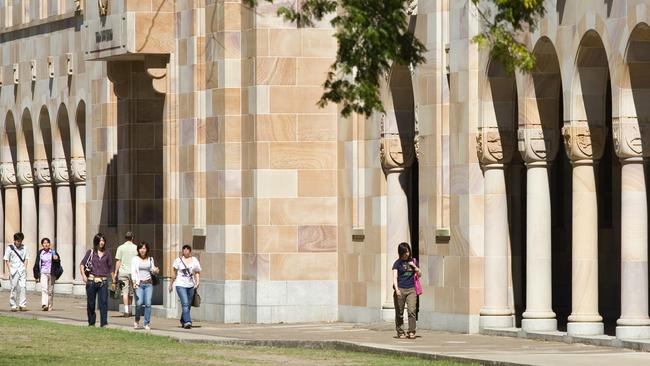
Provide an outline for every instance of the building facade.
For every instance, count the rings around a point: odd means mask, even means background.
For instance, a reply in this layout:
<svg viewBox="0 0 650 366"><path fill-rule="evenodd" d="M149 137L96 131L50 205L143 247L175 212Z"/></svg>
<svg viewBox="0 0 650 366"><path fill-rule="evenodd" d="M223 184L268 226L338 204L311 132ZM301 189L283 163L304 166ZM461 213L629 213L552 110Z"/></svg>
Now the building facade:
<svg viewBox="0 0 650 366"><path fill-rule="evenodd" d="M22 231L32 258L41 237L50 237L63 257L64 274L55 287L58 292L85 294L76 266L98 231L105 234L113 251L128 229L151 244L166 277L183 244L191 244L203 267L201 291L204 302L195 316L213 321L260 323L330 321L372 322L392 318L391 266L399 242L410 242L423 270L424 293L420 299L420 327L475 333L482 327L521 327L527 331L567 330L571 335L613 333L623 338L650 338L648 311L648 225L646 144L650 111L650 0L590 0L546 1L547 14L523 40L538 59L532 74L509 74L471 40L482 28L471 1L419 0L409 19L414 33L427 46L426 63L414 69L395 65L381 90L386 112L370 117L341 118L336 105L316 107L327 72L337 52L333 31L325 21L312 28L299 28L276 17L277 5L262 2L254 12L239 1L207 0L10 0L0 2L0 127L1 218L5 248L15 231ZM174 295L158 290L156 311L170 317L179 313Z"/></svg>

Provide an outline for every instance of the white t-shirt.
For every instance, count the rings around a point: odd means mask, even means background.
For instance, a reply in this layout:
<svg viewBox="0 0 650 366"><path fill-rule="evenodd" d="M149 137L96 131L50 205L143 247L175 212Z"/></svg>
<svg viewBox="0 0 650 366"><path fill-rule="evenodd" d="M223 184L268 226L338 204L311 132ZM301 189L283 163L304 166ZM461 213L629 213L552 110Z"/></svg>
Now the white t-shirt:
<svg viewBox="0 0 650 366"><path fill-rule="evenodd" d="M12 244L7 246L5 250L4 260L9 261L10 273L13 276L16 272L21 271L25 271L26 269L24 261L28 261L29 257L27 253L24 245L19 249ZM13 247L16 251L16 252L11 248ZM18 256L20 254L20 259ZM18 251L18 255L16 253Z"/></svg>
<svg viewBox="0 0 650 366"><path fill-rule="evenodd" d="M173 263L173 268L177 270L177 276L173 286L178 287L183 287L187 288L194 287L193 274L201 272L201 267L199 262L196 257L192 257L192 261L188 264L183 263L180 257L177 257Z"/></svg>

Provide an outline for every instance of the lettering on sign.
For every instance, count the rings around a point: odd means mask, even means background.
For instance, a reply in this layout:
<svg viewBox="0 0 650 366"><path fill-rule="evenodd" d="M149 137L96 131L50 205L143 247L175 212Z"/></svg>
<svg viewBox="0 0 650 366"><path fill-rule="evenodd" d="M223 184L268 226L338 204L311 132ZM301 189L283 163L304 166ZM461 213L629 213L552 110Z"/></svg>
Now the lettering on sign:
<svg viewBox="0 0 650 366"><path fill-rule="evenodd" d="M95 32L95 35L96 43L107 42L109 42L113 40L113 33L112 29L106 29L99 31Z"/></svg>

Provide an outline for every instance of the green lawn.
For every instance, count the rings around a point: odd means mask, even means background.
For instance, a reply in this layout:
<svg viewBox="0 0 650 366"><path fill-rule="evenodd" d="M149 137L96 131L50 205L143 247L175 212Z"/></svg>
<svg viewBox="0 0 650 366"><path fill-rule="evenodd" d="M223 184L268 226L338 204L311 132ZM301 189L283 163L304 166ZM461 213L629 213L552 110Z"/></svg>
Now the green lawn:
<svg viewBox="0 0 650 366"><path fill-rule="evenodd" d="M430 361L409 357L386 356L373 354L327 350L233 346L209 344L182 344L165 337L155 336L141 332L131 332L115 329L106 329L57 324L51 322L0 316L0 365L78 365L82 366L97 365L237 365L344 365L411 366L424 365L443 366L460 365L452 362Z"/></svg>

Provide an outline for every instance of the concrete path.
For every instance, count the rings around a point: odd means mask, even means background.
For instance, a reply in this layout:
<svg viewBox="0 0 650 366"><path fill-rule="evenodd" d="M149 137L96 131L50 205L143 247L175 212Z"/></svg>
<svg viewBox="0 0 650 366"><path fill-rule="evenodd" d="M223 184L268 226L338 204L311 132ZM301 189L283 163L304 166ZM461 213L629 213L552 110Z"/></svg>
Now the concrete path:
<svg viewBox="0 0 650 366"><path fill-rule="evenodd" d="M391 324L318 323L314 324L237 325L195 321L193 330L183 330L177 319L152 318L152 334L167 336L186 342L204 342L345 349L385 353L410 353L429 358L464 360L493 365L584 365L588 366L613 365L650 365L650 353L617 348L522 339L518 338L461 334L420 330L416 340L401 340L394 338L394 331ZM55 298L55 309L50 312L40 311L40 295L28 294L28 303L31 310L27 312L10 312L7 291L0 291L0 315L27 317L75 325L86 325L86 299L60 296ZM109 311L109 323L111 327L142 332L145 330L133 330L133 318L124 318L118 313Z"/></svg>

